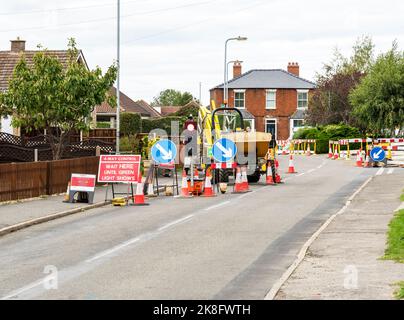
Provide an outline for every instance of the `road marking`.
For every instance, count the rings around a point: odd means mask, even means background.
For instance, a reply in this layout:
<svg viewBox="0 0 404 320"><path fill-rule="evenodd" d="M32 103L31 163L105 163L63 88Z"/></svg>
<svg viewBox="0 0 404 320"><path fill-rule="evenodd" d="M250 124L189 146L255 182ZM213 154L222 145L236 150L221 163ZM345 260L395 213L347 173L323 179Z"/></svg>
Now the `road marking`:
<svg viewBox="0 0 404 320"><path fill-rule="evenodd" d="M307 171L307 173L311 173L315 171L315 169L309 169L311 170Z"/></svg>
<svg viewBox="0 0 404 320"><path fill-rule="evenodd" d="M7 300L16 297L22 293L23 293L34 288L39 286L43 284L46 279L46 277L30 284L15 291L6 296L2 297L0 300Z"/></svg>
<svg viewBox="0 0 404 320"><path fill-rule="evenodd" d="M305 258L309 248L318 237L328 226L336 217L345 212L348 207L352 201L366 186L374 177L369 177L354 193L347 201L343 207L335 214L330 217L310 238L304 245L299 252L297 257L293 264L291 265L281 277L272 287L265 297L264 300L274 300L279 291L285 283Z"/></svg>
<svg viewBox="0 0 404 320"><path fill-rule="evenodd" d="M185 217L174 221L163 226L158 229L158 231L161 231L169 228L173 226L181 223L186 221L190 219L195 216L192 214Z"/></svg>
<svg viewBox="0 0 404 320"><path fill-rule="evenodd" d="M394 172L394 168L390 168L387 173L389 175L390 175Z"/></svg>
<svg viewBox="0 0 404 320"><path fill-rule="evenodd" d="M376 176L381 175L383 174L384 170L384 168L380 168L376 173Z"/></svg>
<svg viewBox="0 0 404 320"><path fill-rule="evenodd" d="M104 257L108 255L110 255L130 245L139 241L140 241L140 237L136 237L125 242L112 248L102 252L87 260L85 261L88 263L90 263Z"/></svg>
<svg viewBox="0 0 404 320"><path fill-rule="evenodd" d="M305 175L305 172L298 174L297 177Z"/></svg>
<svg viewBox="0 0 404 320"><path fill-rule="evenodd" d="M227 201L220 203L216 205L209 207L203 210L208 211L209 211L213 209L215 209L222 206L226 205L230 203L230 201Z"/></svg>

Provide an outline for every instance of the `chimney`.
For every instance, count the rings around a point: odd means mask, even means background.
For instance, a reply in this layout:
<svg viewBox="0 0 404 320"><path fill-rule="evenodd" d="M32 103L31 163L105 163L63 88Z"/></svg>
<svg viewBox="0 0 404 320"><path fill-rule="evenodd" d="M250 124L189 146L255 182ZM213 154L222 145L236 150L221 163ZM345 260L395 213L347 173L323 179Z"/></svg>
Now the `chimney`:
<svg viewBox="0 0 404 320"><path fill-rule="evenodd" d="M234 62L233 69L233 78L239 77L242 73L242 70L241 61L238 61L238 60Z"/></svg>
<svg viewBox="0 0 404 320"><path fill-rule="evenodd" d="M290 73L295 74L293 75L299 76L300 70L299 64L296 62L289 62L288 65L287 71Z"/></svg>
<svg viewBox="0 0 404 320"><path fill-rule="evenodd" d="M14 52L18 52L25 51L25 45L26 41L22 40L21 41L19 37L18 36L16 40L11 40L11 51Z"/></svg>

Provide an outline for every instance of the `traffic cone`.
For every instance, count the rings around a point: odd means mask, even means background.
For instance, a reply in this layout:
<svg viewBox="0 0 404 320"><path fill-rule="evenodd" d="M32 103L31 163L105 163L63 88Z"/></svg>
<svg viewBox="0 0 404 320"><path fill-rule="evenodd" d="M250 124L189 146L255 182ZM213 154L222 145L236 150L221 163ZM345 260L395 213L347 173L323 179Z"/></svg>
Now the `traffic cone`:
<svg viewBox="0 0 404 320"><path fill-rule="evenodd" d="M275 183L273 179L271 167L268 162L267 166L266 183L268 185L275 185Z"/></svg>
<svg viewBox="0 0 404 320"><path fill-rule="evenodd" d="M339 158L338 150L338 146L336 144L335 148L334 155L333 159L336 160Z"/></svg>
<svg viewBox="0 0 404 320"><path fill-rule="evenodd" d="M145 196L143 190L144 184L142 181L142 177L140 173L139 176L136 188L136 192L133 206L146 206L150 204L146 203L145 202Z"/></svg>
<svg viewBox="0 0 404 320"><path fill-rule="evenodd" d="M195 168L194 175L194 179L199 179L199 173L197 168Z"/></svg>
<svg viewBox="0 0 404 320"><path fill-rule="evenodd" d="M306 152L306 156L311 156L310 144L308 144L308 147Z"/></svg>
<svg viewBox="0 0 404 320"><path fill-rule="evenodd" d="M275 159L275 182L278 183L282 183L281 177L279 173L279 163L277 159Z"/></svg>
<svg viewBox="0 0 404 320"><path fill-rule="evenodd" d="M244 188L243 187L242 177L241 168L239 167L237 167L236 172L236 178L234 187L233 192L234 193L244 193L246 192Z"/></svg>
<svg viewBox="0 0 404 320"><path fill-rule="evenodd" d="M295 170L294 166L293 155L290 155L289 164L288 173L291 174L298 173Z"/></svg>
<svg viewBox="0 0 404 320"><path fill-rule="evenodd" d="M360 151L357 152L356 162L356 166L358 167L362 167L363 163L362 162L362 157L360 153Z"/></svg>
<svg viewBox="0 0 404 320"><path fill-rule="evenodd" d="M181 193L180 197L183 198L191 198L192 196L189 191L187 177L185 169L184 168L182 176Z"/></svg>
<svg viewBox="0 0 404 320"><path fill-rule="evenodd" d="M366 153L365 158L364 167L370 167L369 157L368 153Z"/></svg>
<svg viewBox="0 0 404 320"><path fill-rule="evenodd" d="M247 169L244 165L241 169L242 177L242 186L243 190L247 192L248 190L249 192L249 187L247 173Z"/></svg>
<svg viewBox="0 0 404 320"><path fill-rule="evenodd" d="M158 196L154 193L154 188L153 183L149 183L148 185L147 196L150 197L154 197Z"/></svg>
<svg viewBox="0 0 404 320"><path fill-rule="evenodd" d="M203 197L215 197L216 195L213 190L212 183L211 185L211 180L212 176L211 171L212 170L208 169L206 171L205 183Z"/></svg>
<svg viewBox="0 0 404 320"><path fill-rule="evenodd" d="M331 146L329 148L328 158L333 158L333 154Z"/></svg>
<svg viewBox="0 0 404 320"><path fill-rule="evenodd" d="M64 199L64 202L69 202L70 200L70 182L68 182L67 189Z"/></svg>

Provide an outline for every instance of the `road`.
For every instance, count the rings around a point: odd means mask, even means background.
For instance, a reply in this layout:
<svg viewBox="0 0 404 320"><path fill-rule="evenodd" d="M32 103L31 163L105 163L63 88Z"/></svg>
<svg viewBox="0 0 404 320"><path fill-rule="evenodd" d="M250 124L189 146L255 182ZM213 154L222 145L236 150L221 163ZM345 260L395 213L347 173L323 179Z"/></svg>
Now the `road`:
<svg viewBox="0 0 404 320"><path fill-rule="evenodd" d="M378 170L357 168L349 161L331 161L322 156L297 156L294 162L298 173L294 175L283 175L286 179L284 184L276 186L257 185L252 187L253 191L245 194L227 194L212 198L199 198L185 199L163 198L151 200L149 207L131 207L121 208L105 207L37 226L0 238L0 297L4 299L263 299L272 286L294 260L303 243L334 213L339 210L350 195ZM44 271L57 269L58 289L50 289ZM281 172L285 172L287 167L287 157L281 157Z"/></svg>

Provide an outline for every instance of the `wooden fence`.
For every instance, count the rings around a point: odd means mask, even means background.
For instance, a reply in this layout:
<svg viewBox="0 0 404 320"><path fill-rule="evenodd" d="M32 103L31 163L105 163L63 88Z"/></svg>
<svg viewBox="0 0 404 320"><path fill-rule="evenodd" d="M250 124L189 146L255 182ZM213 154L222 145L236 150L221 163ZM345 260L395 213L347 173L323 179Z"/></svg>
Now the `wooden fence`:
<svg viewBox="0 0 404 320"><path fill-rule="evenodd" d="M0 202L5 201L19 200L36 197L43 195L48 195L57 194L65 192L72 173L97 174L98 172L99 157L88 157L82 158L54 161L35 162L25 163L16 163L0 164Z"/></svg>

